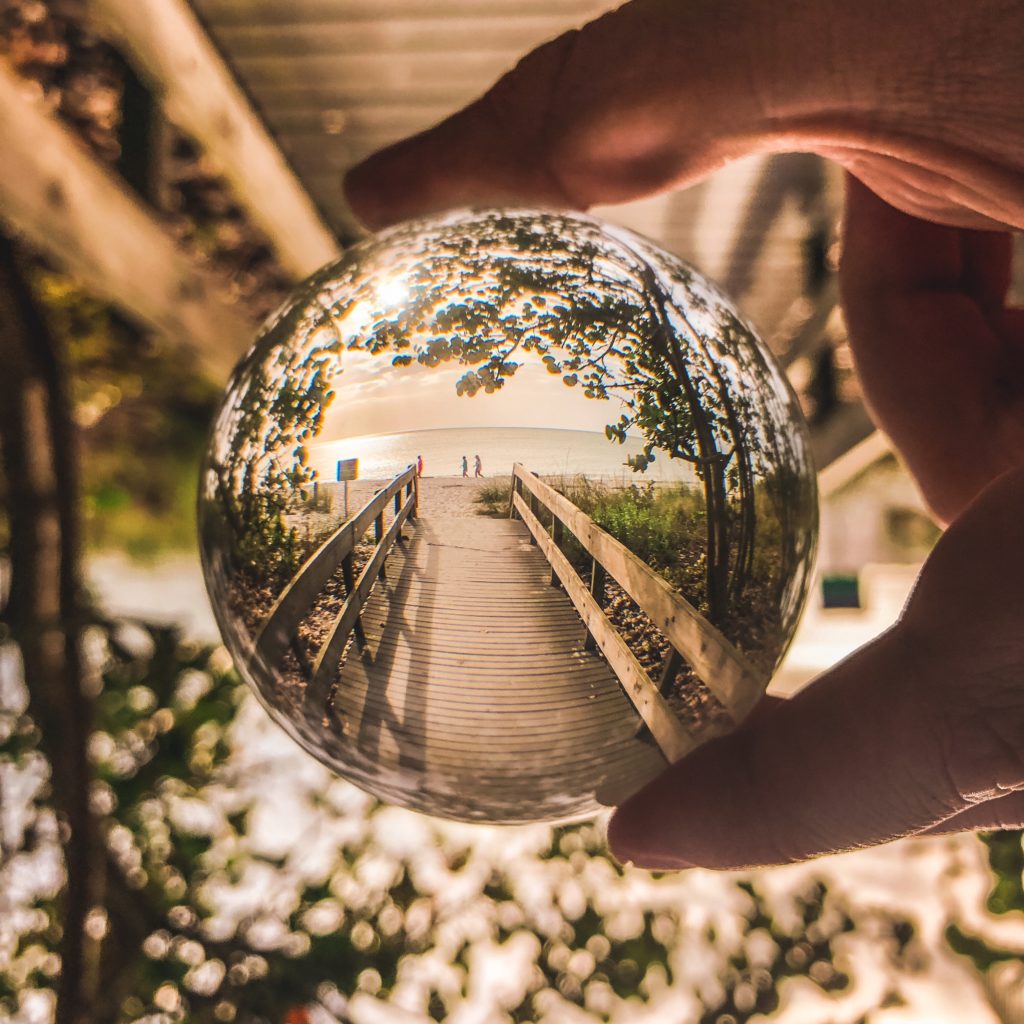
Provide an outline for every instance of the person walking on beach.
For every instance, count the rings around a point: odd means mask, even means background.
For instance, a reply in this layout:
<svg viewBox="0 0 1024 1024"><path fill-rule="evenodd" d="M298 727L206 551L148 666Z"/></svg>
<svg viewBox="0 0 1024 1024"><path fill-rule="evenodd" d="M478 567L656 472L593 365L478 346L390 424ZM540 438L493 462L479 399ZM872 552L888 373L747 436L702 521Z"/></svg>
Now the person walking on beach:
<svg viewBox="0 0 1024 1024"><path fill-rule="evenodd" d="M482 462L481 457L478 453L475 457L474 477L477 478L483 477L482 468Z"/></svg>
<svg viewBox="0 0 1024 1024"><path fill-rule="evenodd" d="M417 477L422 479L424 466L422 454L421 454L417 456Z"/></svg>
<svg viewBox="0 0 1024 1024"><path fill-rule="evenodd" d="M464 455L462 458L462 478L468 478L468 458Z"/></svg>

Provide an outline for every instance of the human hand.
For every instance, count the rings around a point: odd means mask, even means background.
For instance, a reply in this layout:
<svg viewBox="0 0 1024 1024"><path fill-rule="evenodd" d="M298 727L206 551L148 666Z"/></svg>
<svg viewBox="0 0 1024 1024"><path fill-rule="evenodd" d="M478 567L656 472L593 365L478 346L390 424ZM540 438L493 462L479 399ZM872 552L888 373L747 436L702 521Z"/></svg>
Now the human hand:
<svg viewBox="0 0 1024 1024"><path fill-rule="evenodd" d="M722 867L791 860L934 828L996 827L1024 821L1024 800L1001 793L1023 783L1024 731L998 733L1003 723L1024 724L1009 681L1024 672L1022 643L1001 616L1008 607L1024 610L1012 587L1022 578L1022 475L1006 472L1024 463L1024 324L1021 313L1004 309L1010 254L1008 235L978 228L1024 228L1023 8L945 3L758 5L751 0L713 5L636 1L532 53L481 100L429 132L384 151L350 173L346 184L353 207L372 227L455 204L516 202L577 207L624 200L697 180L732 159L757 152L810 150L835 159L856 176L849 184L842 273L844 304L866 396L938 514L948 522L972 506L935 552L901 624L828 673L794 702L766 702L740 732L710 744L667 771L613 817L609 839L621 857L652 867L704 864ZM930 626L920 595L930 593L945 629ZM971 601L963 600L965 571L973 582Z"/></svg>
<svg viewBox="0 0 1024 1024"><path fill-rule="evenodd" d="M709 743L675 764L616 812L609 829L609 843L620 858L654 870L695 866L730 868L786 862L866 846L917 833L1021 827L1024 822L1024 504L1024 471L1018 468L991 484L945 533L925 565L900 622L788 701L766 700L737 732Z"/></svg>
<svg viewBox="0 0 1024 1024"><path fill-rule="evenodd" d="M529 54L480 99L428 131L386 148L349 172L345 185L354 210L372 228L450 206L517 201L580 208L623 201L695 181L732 159L758 152L813 151L838 161L892 205L918 217L960 227L1024 227L1024 61L1024 9L991 0L965 5L955 0L867 0L854 6L837 0L794 0L768 5L751 0L680 4L674 0L635 0L576 31L567 33Z"/></svg>
<svg viewBox="0 0 1024 1024"><path fill-rule="evenodd" d="M852 176L848 180L841 277L841 287L850 341L866 398L877 422L892 439L937 517L949 523L989 482L1024 461L1024 310L1005 307L1011 272L1012 239L1009 233L941 226L904 214L881 200Z"/></svg>

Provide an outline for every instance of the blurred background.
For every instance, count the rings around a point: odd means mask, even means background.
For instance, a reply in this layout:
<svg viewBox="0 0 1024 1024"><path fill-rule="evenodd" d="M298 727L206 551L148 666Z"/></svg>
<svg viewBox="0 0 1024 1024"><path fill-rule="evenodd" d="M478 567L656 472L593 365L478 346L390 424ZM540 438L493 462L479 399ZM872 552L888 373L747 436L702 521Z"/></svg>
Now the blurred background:
<svg viewBox="0 0 1024 1024"><path fill-rule="evenodd" d="M913 841L753 874L624 872L605 852L601 822L565 828L490 829L446 824L378 804L324 770L275 729L238 682L214 631L194 546L195 486L207 429L231 367L289 288L359 236L339 190L344 170L378 147L431 124L479 94L524 51L611 5L580 0L0 0L0 494L0 1018L18 1021L469 1022L688 1021L729 1024L750 1021L1024 1021L1024 854L1018 832ZM817 158L799 154L737 163L697 187L597 213L649 236L720 282L785 366L809 420L820 475L822 530L815 590L795 642L771 689L790 694L894 620L937 533L912 484L864 412L836 298L841 177Z"/></svg>

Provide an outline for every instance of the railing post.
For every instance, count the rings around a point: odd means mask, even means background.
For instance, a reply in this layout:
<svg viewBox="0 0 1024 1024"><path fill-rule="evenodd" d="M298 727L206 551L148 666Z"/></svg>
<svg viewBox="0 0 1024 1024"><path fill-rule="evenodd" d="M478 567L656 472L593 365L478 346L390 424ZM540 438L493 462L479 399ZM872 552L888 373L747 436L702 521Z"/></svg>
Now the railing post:
<svg viewBox="0 0 1024 1024"><path fill-rule="evenodd" d="M383 509L374 520L374 532L376 546L381 543L384 533L384 513ZM386 571L385 566L383 563L377 577L382 580L386 579Z"/></svg>
<svg viewBox="0 0 1024 1024"><path fill-rule="evenodd" d="M531 490L529 506L530 504L530 509L534 516L539 519L539 502L537 497ZM537 542L531 531L530 539L530 543L536 545Z"/></svg>
<svg viewBox="0 0 1024 1024"><path fill-rule="evenodd" d="M560 550L563 539L563 522L553 513L551 533L553 542ZM550 579L551 585L557 588L561 588L561 583L553 566L552 566Z"/></svg>
<svg viewBox="0 0 1024 1024"><path fill-rule="evenodd" d="M671 685L683 664L683 658L673 646L669 651L664 663L660 677L658 687L660 693L664 696Z"/></svg>
<svg viewBox="0 0 1024 1024"><path fill-rule="evenodd" d="M411 482L410 486L414 495L414 504L410 514L413 519L418 518L419 486L419 478L416 474Z"/></svg>
<svg viewBox="0 0 1024 1024"><path fill-rule="evenodd" d="M598 606L603 608L605 600L606 570L596 559L592 559L590 592ZM584 645L586 650L594 650L597 646L595 636L589 630Z"/></svg>
<svg viewBox="0 0 1024 1024"><path fill-rule="evenodd" d="M521 492L519 481L515 466L514 465L512 473L508 515L511 520L517 518L517 513L515 507L514 499L516 494Z"/></svg>
<svg viewBox="0 0 1024 1024"><path fill-rule="evenodd" d="M342 559L342 567L343 575L346 591L346 596L351 595L355 589L355 580L353 554L351 552ZM366 640L360 617L356 621L354 629L355 634L360 647L365 646Z"/></svg>

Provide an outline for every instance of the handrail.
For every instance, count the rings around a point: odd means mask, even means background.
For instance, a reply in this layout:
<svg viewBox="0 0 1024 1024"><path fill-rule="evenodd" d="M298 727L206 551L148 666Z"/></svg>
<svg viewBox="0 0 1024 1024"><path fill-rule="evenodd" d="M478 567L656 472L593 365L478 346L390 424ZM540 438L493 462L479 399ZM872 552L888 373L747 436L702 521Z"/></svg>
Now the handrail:
<svg viewBox="0 0 1024 1024"><path fill-rule="evenodd" d="M394 498L395 522L417 517L418 483L415 467L409 466L379 491L352 517L331 534L305 561L278 597L255 637L253 659L259 658L269 665L277 665L290 644L301 621L310 609L326 583L341 565L348 597L346 607L354 591L360 584L355 583L352 558L355 547L372 525L377 527L377 547L372 558L376 558L384 539L382 525L384 510L389 500ZM393 524L387 535L393 545L397 535ZM376 566L379 573L390 546ZM407 495L403 506L401 499L403 486ZM358 629L358 610L353 625Z"/></svg>
<svg viewBox="0 0 1024 1024"><path fill-rule="evenodd" d="M554 517L556 538L564 523L594 560L595 568L612 577L651 620L725 708L735 722L742 720L762 696L765 688L765 677L724 635L665 580L621 543L597 525L585 512L517 462L513 469L513 502L519 515L525 507L547 538L536 516L536 503L543 503ZM531 494L532 511L516 491L524 488ZM540 539L530 527L539 545ZM602 638L594 636L599 646Z"/></svg>
<svg viewBox="0 0 1024 1024"><path fill-rule="evenodd" d="M415 510L416 496L414 492L398 510L392 523L385 534L380 527L383 512L378 519L377 545L354 586L348 586L348 594L331 627L327 639L322 645L306 689L305 701L317 703L325 697L337 674L338 662L353 631L357 628L362 609L378 577L383 577L384 563L400 536L401 528Z"/></svg>
<svg viewBox="0 0 1024 1024"><path fill-rule="evenodd" d="M596 643L666 759L672 764L697 746L697 738L672 712L662 694L635 657L623 638L613 626L594 596L521 495L514 491L512 497L513 505L551 565L553 573L560 582Z"/></svg>

